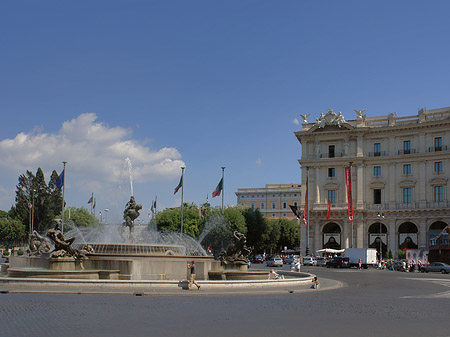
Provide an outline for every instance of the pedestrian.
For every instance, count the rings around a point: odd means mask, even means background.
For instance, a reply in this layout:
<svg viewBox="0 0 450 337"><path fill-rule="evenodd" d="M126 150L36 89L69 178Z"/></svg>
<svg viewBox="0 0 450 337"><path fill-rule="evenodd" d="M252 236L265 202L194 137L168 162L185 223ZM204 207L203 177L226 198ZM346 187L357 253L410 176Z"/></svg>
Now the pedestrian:
<svg viewBox="0 0 450 337"><path fill-rule="evenodd" d="M190 269L190 278L188 288L190 290L192 290L192 284L194 284L197 286L198 290L200 289L200 285L195 281L196 273L196 268L194 260L193 260L190 262L192 263L187 265L188 269Z"/></svg>
<svg viewBox="0 0 450 337"><path fill-rule="evenodd" d="M277 280L278 278L279 280L279 274L274 271L274 269L271 269L268 275L268 280L273 279Z"/></svg>
<svg viewBox="0 0 450 337"><path fill-rule="evenodd" d="M311 287L311 288L315 289L319 289L320 288L320 284L317 277L316 276L312 279L312 283L313 283Z"/></svg>
<svg viewBox="0 0 450 337"><path fill-rule="evenodd" d="M362 268L362 262L360 258L358 260L358 269L361 270Z"/></svg>

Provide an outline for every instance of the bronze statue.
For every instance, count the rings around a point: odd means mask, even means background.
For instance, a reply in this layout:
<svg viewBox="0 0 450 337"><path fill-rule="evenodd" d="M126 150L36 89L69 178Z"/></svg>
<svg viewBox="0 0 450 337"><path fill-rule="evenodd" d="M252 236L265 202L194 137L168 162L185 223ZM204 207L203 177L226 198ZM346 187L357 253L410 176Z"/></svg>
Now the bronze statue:
<svg viewBox="0 0 450 337"><path fill-rule="evenodd" d="M139 217L140 213L139 212L142 208L142 204L136 204L134 196L131 196L130 200L126 205L126 207L124 211L124 215L123 217L125 221L124 223L124 227L129 227L130 231L130 233L133 231L134 227L134 220Z"/></svg>
<svg viewBox="0 0 450 337"><path fill-rule="evenodd" d="M61 219L55 219L55 228L48 230L47 235L54 243L55 248L51 254L51 258L64 257L73 257L77 259L82 259L85 257L83 253L71 247L72 243L75 241L75 237L68 238L66 239L60 229Z"/></svg>
<svg viewBox="0 0 450 337"><path fill-rule="evenodd" d="M42 253L46 253L50 251L51 249L51 244L48 238L46 238L40 235L37 231L33 231L33 233L30 238L29 247L29 252L30 256L41 255Z"/></svg>
<svg viewBox="0 0 450 337"><path fill-rule="evenodd" d="M247 259L251 252L251 249L246 246L246 239L245 235L237 231L234 231L233 236L234 241L228 248L226 252L222 252L219 257L221 262L224 264L230 263L241 264L247 264L249 260Z"/></svg>

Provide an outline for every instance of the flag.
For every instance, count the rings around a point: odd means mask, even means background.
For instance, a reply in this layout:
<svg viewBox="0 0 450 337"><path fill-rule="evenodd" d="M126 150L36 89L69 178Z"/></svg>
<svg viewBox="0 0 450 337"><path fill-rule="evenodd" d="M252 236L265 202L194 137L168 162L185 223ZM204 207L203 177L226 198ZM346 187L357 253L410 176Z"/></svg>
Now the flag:
<svg viewBox="0 0 450 337"><path fill-rule="evenodd" d="M327 220L330 220L331 206L331 201L329 198L328 202L327 215L326 219L327 217Z"/></svg>
<svg viewBox="0 0 450 337"><path fill-rule="evenodd" d="M96 200L94 197L93 205L94 211L96 207Z"/></svg>
<svg viewBox="0 0 450 337"><path fill-rule="evenodd" d="M88 201L87 203L89 204L93 202L93 196L91 196L91 197Z"/></svg>
<svg viewBox="0 0 450 337"><path fill-rule="evenodd" d="M349 166L347 167L345 167L345 173L347 192L348 212L348 219L349 221L353 221L353 214L352 197L351 178L351 167Z"/></svg>
<svg viewBox="0 0 450 337"><path fill-rule="evenodd" d="M65 172L64 168L63 170L55 182L55 185L60 191L61 189L64 185L64 170Z"/></svg>
<svg viewBox="0 0 450 337"><path fill-rule="evenodd" d="M289 206L296 217L299 218L298 209L298 207L294 205L289 205Z"/></svg>
<svg viewBox="0 0 450 337"><path fill-rule="evenodd" d="M307 169L306 186L305 201L304 208L303 221L305 225L308 225L308 183L309 173Z"/></svg>
<svg viewBox="0 0 450 337"><path fill-rule="evenodd" d="M212 197L220 196L221 192L223 189L223 178L222 178L219 183L215 189L212 193Z"/></svg>
<svg viewBox="0 0 450 337"><path fill-rule="evenodd" d="M179 184L177 186L174 191L174 193L175 195L182 186L183 184L183 174L180 178Z"/></svg>
<svg viewBox="0 0 450 337"><path fill-rule="evenodd" d="M155 213L156 209L156 204L157 206L156 202L157 196L154 201L152 203L151 209L152 213Z"/></svg>

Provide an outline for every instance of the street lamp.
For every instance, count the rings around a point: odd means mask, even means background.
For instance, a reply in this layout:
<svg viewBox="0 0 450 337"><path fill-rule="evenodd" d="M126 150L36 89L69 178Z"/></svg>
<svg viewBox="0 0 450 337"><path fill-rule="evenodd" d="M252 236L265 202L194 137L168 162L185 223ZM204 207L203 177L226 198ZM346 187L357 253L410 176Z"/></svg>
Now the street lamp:
<svg viewBox="0 0 450 337"><path fill-rule="evenodd" d="M380 232L379 241L379 247L380 251L379 260L381 266L382 252L382 240L381 236L382 232L382 224L381 219L384 219L384 215L382 212L381 208L379 208L377 216L379 223L379 234Z"/></svg>
<svg viewBox="0 0 450 337"><path fill-rule="evenodd" d="M33 188L32 195L32 216L31 223L30 236L33 231L34 227L34 212L35 204L34 206L35 202L35 197L34 193L37 191L34 189Z"/></svg>
<svg viewBox="0 0 450 337"><path fill-rule="evenodd" d="M102 216L102 213L103 212L99 211L100 223L101 225L103 220Z"/></svg>
<svg viewBox="0 0 450 337"><path fill-rule="evenodd" d="M105 224L108 224L107 217L107 215L109 211L109 209L105 209L104 212L105 210Z"/></svg>

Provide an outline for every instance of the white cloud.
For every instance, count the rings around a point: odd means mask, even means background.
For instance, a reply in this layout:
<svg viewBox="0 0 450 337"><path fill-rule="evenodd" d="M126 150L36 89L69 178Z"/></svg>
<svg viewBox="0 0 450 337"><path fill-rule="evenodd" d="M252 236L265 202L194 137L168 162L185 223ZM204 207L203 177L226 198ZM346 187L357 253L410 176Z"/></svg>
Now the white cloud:
<svg viewBox="0 0 450 337"><path fill-rule="evenodd" d="M262 161L259 157L256 161L256 165L259 166L263 165L262 164Z"/></svg>
<svg viewBox="0 0 450 337"><path fill-rule="evenodd" d="M296 118L294 118L292 122L294 123L292 124L299 125L300 124L299 120Z"/></svg>
<svg viewBox="0 0 450 337"><path fill-rule="evenodd" d="M111 127L103 123L96 121L97 117L95 113L84 113L71 120L64 122L60 130L54 134L46 133L36 129L29 133L19 133L15 138L0 140L0 167L17 177L29 170L35 173L38 167L42 168L48 180L52 171L56 169L59 173L62 169L62 161L67 161L67 179L66 183L80 191L102 191L106 193L121 184L126 182L129 176L128 169L124 159L128 157L131 161L133 181L142 183L163 180L171 180L179 175L180 167L185 165L177 149L171 148L152 149L131 138L131 130L120 127Z"/></svg>

